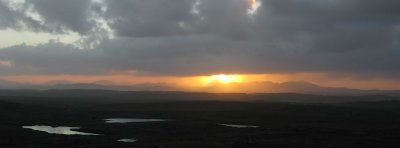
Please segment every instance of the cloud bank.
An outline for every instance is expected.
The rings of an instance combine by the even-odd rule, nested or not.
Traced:
[[[0,49],[0,75],[39,74],[75,74],[80,75],[105,74],[111,71],[133,71],[161,75],[202,75],[220,73],[301,73],[306,72],[334,73],[364,77],[383,77],[400,79],[400,47],[400,9],[400,2],[395,0],[378,1],[374,0],[332,0],[326,1],[304,0],[262,0],[259,8],[252,14],[248,13],[252,5],[246,0],[119,0],[40,0],[12,1],[0,0],[0,29],[9,29],[58,34],[78,33],[83,38],[73,45],[51,41],[36,46],[20,45]]]

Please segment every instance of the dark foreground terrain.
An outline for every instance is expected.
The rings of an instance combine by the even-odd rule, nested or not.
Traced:
[[[265,147],[325,148],[343,147],[354,148],[374,147],[378,148],[389,147],[400,147],[400,102],[398,97],[376,96],[351,96],[343,97],[288,94],[217,94],[166,92],[126,92],[69,90],[71,91],[0,91],[0,147],[25,147],[30,148],[57,147],[127,147],[150,148],[230,148]],[[51,134],[20,128],[27,125],[72,126],[83,127],[78,131],[103,134],[99,136],[72,136]],[[104,124],[104,118],[147,118],[170,119],[170,121],[163,122],[113,124]],[[255,125],[261,126],[258,128],[236,128],[221,126],[216,123]],[[134,138],[139,141],[132,143],[124,143],[116,141],[123,138]]]

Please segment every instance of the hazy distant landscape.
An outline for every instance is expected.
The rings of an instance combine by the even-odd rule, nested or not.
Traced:
[[[200,88],[192,90],[183,88],[172,84],[164,83],[148,83],[125,85],[118,85],[108,81],[101,81],[90,83],[79,83],[68,81],[53,81],[45,83],[39,84],[20,83],[16,82],[0,80],[0,89],[7,90],[72,90],[70,89],[79,90],[103,90],[126,91],[174,91],[205,92],[220,91],[221,88],[226,87],[224,84],[215,85],[211,87]],[[252,90],[252,88],[246,88],[246,84],[237,83],[235,84],[228,84],[235,89],[224,93],[290,93],[303,93],[307,94],[328,95],[379,95],[400,96],[400,90],[380,90],[376,89],[372,90],[352,89],[343,87],[325,87],[319,86],[315,84],[302,81],[297,81],[280,83],[276,83],[268,81],[263,82],[258,82],[252,85],[257,85],[258,90]]]

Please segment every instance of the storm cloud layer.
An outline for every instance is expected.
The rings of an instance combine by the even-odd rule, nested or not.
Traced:
[[[133,71],[163,75],[199,75],[219,73],[291,73],[310,72],[337,73],[369,77],[370,76],[399,78],[400,74],[400,16],[400,0],[329,0],[324,1],[306,0],[269,0],[257,1],[261,4],[251,13],[252,4],[247,0],[80,0],[30,0],[17,2],[0,0],[0,29],[9,29],[60,34],[77,33],[83,38],[78,42],[70,45],[52,41],[37,46],[19,45],[0,49],[0,75],[33,74],[75,74],[79,75],[104,74],[114,71]]]

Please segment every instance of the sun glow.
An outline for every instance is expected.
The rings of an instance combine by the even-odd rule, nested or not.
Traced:
[[[219,75],[215,75],[209,76],[208,80],[210,84],[211,83],[216,82],[224,84],[233,83],[237,83],[242,81],[242,76],[238,75],[231,75],[221,74],[217,74]]]
[[[257,11],[261,5],[261,2],[257,0],[248,0],[249,2],[250,8],[248,9],[248,13],[249,15],[253,15],[257,13]]]

